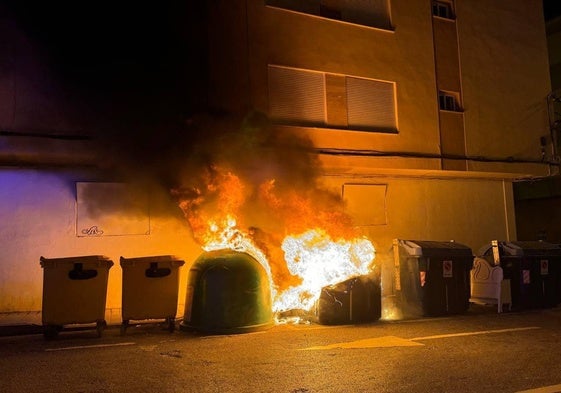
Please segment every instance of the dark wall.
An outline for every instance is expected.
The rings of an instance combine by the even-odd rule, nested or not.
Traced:
[[[142,161],[156,160],[169,149],[176,148],[179,139],[188,144],[189,124],[193,116],[206,108],[207,62],[206,2],[163,0],[156,3],[86,2],[40,2],[21,0],[5,0],[0,2],[0,135],[6,145],[15,146],[12,156],[31,153],[34,141],[41,145],[41,139],[11,141],[24,135],[57,137],[61,134],[94,139],[102,155],[134,160],[142,153]],[[73,149],[72,143],[66,147],[59,144],[56,149]],[[6,152],[0,151],[0,156],[7,156]]]
[[[514,193],[517,236],[517,240],[543,240],[555,243],[561,243],[561,200],[561,176],[551,176],[553,177],[514,183]]]

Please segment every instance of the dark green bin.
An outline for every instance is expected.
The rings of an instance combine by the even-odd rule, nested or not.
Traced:
[[[195,330],[218,334],[242,333],[267,329],[273,325],[273,319],[271,293],[269,278],[263,266],[254,258],[246,253],[229,250],[218,250],[204,253],[194,262],[189,272],[186,294],[184,318],[180,325],[181,330]]]

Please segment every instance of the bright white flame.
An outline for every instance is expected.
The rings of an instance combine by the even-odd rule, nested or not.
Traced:
[[[310,310],[318,299],[323,287],[335,284],[356,276],[368,274],[376,252],[370,241],[364,238],[359,238],[348,241],[342,239],[334,241],[322,229],[314,229],[297,236],[289,236],[283,241],[282,248],[285,254],[285,258],[289,271],[302,279],[302,283],[296,287],[292,287],[283,292],[274,300],[273,312],[280,312],[295,309]]]

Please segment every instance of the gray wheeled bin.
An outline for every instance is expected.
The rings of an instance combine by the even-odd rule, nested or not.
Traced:
[[[175,321],[177,310],[179,278],[179,269],[185,262],[168,255],[132,258],[119,258],[123,273],[122,292],[122,318],[121,333],[125,334],[131,320],[138,320],[165,319],[170,332],[175,331]]]
[[[45,339],[55,338],[65,325],[96,323],[97,336],[100,337],[106,325],[105,317],[108,273],[114,263],[106,257],[97,255],[59,258],[48,258],[40,257],[40,264],[43,269],[42,322]]]
[[[561,302],[561,290],[560,286],[561,272],[561,246],[543,241],[499,241],[495,240],[480,249],[479,254],[483,256],[493,256],[495,260],[503,269],[504,279],[510,279],[512,307],[515,310],[554,307]]]
[[[452,241],[428,241],[395,239],[393,244],[396,268],[396,287],[402,314],[406,317],[433,316],[439,316],[466,312],[469,308],[470,288],[470,272],[473,266],[473,253],[469,247]]]

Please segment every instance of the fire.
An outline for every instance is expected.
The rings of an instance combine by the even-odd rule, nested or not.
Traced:
[[[369,273],[375,254],[374,246],[365,238],[357,238],[349,241],[342,239],[335,241],[322,229],[313,229],[302,234],[285,238],[282,245],[288,267],[291,273],[302,278],[301,285],[292,287],[278,295],[274,302],[273,311],[278,312],[294,309],[310,310],[318,299],[323,287],[338,283],[348,278]]]
[[[228,249],[249,253],[263,266],[269,278],[273,300],[273,311],[277,313],[296,309],[308,311],[312,308],[319,297],[323,287],[335,284],[356,276],[368,274],[373,266],[375,250],[370,241],[358,235],[348,216],[344,212],[339,201],[332,196],[325,197],[310,193],[288,189],[279,191],[274,180],[267,180],[254,187],[244,182],[232,172],[213,166],[207,174],[204,188],[195,188],[175,192],[196,239],[205,251]],[[267,227],[263,230],[259,225],[249,226],[242,221],[260,221]]]

